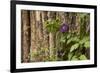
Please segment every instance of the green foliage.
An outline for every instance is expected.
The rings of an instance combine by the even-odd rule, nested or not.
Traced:
[[[74,56],[73,55],[72,60],[80,60],[76,57],[78,56]]]
[[[65,43],[66,42],[66,38],[63,36],[62,38],[61,36],[60,42]]]
[[[78,58],[81,60],[87,60],[87,57],[84,55],[82,55]]]
[[[70,52],[72,52],[75,53],[73,56],[76,55],[74,59],[76,59],[76,56],[81,60],[81,56],[80,55],[82,54],[83,50],[87,49],[87,48],[90,48],[90,41],[89,41],[89,36],[85,36],[84,38],[81,39],[78,38],[78,40],[72,40],[72,41],[70,41],[70,44],[71,42],[74,42],[74,44],[73,45],[71,45]],[[69,43],[66,44],[69,45]],[[86,56],[84,58],[87,59],[87,58],[85,58]],[[71,56],[72,56],[72,53]],[[83,57],[83,54],[82,57]],[[70,60],[70,57],[69,60]],[[73,57],[72,60],[73,60]],[[76,52],[76,53],[75,53]],[[85,54],[85,53],[84,53]],[[80,56],[80,57],[79,56]]]
[[[68,55],[68,60],[71,60],[74,54],[73,52],[69,52]]]
[[[67,44],[69,44],[73,42],[75,42],[75,43],[79,41],[79,39],[76,35],[76,37],[71,37],[67,40]]]
[[[51,55],[53,56],[49,58],[49,61],[57,61],[57,56],[53,55]]]
[[[84,36],[79,42],[80,44],[84,44],[86,42],[90,40],[89,37],[90,36]]]
[[[48,20],[44,22],[44,26],[47,30],[49,32],[55,32],[59,30],[60,24],[61,24],[60,19],[56,18],[58,19],[52,20]]]
[[[75,43],[77,44],[72,45],[70,51],[71,52],[77,49],[78,49],[79,45],[79,43]]]
[[[49,48],[42,48],[38,51],[31,51],[30,56],[31,54],[31,60],[32,58],[34,62],[36,60],[34,59],[41,58],[42,58],[42,61],[45,61],[43,62],[48,61],[56,61],[57,60],[57,56],[56,55],[52,55],[50,58],[49,52]],[[56,51],[56,48],[52,48],[52,51]]]
[[[29,55],[32,57],[37,56],[38,55],[36,50],[33,51],[31,50]]]
[[[87,40],[84,44],[85,49],[86,48],[90,48],[90,42],[88,41]]]

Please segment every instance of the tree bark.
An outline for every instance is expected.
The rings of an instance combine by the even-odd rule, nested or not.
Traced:
[[[42,18],[43,30],[43,48],[46,49],[47,49],[47,50],[45,50],[45,55],[47,58],[48,54],[49,56],[48,51],[46,51],[50,49],[49,48],[49,36],[47,31],[44,25],[45,22],[48,18],[47,13],[48,12],[44,11],[42,13]]]
[[[54,35],[51,31],[49,34],[49,47],[50,57],[51,59],[54,53],[53,52],[55,42],[54,44]],[[48,20],[51,21],[52,21],[53,17],[53,12],[48,12]]]
[[[76,13],[71,13],[71,17],[72,15],[71,20],[71,32],[74,33],[76,28]]]
[[[29,57],[30,47],[30,30],[29,17],[29,11],[23,10],[22,11],[22,17],[21,15],[22,21],[22,26],[21,24],[22,32],[22,62],[28,62],[29,61]]]
[[[35,11],[30,11],[30,19],[31,31],[31,44],[30,53],[31,51],[30,57],[30,61],[36,61],[36,60],[32,53],[37,53],[37,47],[36,40],[37,42],[36,37],[36,20]]]
[[[36,25],[37,33],[36,31],[37,43],[37,50],[40,51],[43,46],[43,28],[42,19],[42,15],[41,11],[36,11]],[[40,54],[38,58],[38,61],[42,61],[42,57],[41,56],[43,55]]]
[[[77,30],[76,31],[77,35],[80,35],[80,17],[78,13],[77,12],[76,21]]]

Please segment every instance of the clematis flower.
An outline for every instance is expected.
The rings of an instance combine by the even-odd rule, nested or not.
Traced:
[[[64,23],[63,23],[60,28],[60,32],[68,32],[69,31],[69,27],[68,24]]]

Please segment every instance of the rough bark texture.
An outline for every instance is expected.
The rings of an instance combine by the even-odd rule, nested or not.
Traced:
[[[49,34],[44,26],[45,21],[48,19],[47,13],[48,12],[44,11],[42,13],[42,18],[43,30],[43,43],[42,41],[43,45],[43,48],[48,50],[45,50],[44,57],[47,57],[49,54],[48,49],[49,51]]]
[[[29,61],[29,57],[30,45],[30,29],[29,18],[30,20],[29,15],[29,11],[23,10],[22,13],[22,53],[23,57],[22,58],[22,62],[28,62]]]
[[[48,32],[44,26],[45,21],[48,19],[47,12],[42,12],[42,18],[43,30],[43,45],[45,48],[49,48],[49,40],[48,42],[49,39]]]
[[[30,20],[31,32],[31,44],[30,53],[33,53],[37,51],[36,40],[36,35],[35,37],[36,33],[36,22],[35,11],[30,11]],[[30,61],[35,61],[36,59],[32,56],[34,55],[30,54],[31,58],[30,57]]]

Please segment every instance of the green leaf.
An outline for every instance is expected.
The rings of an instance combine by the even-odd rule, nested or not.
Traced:
[[[48,31],[49,32],[56,32],[59,28],[59,23],[55,21],[57,20],[53,20],[51,21],[48,20],[44,22],[44,26]]]
[[[71,60],[78,60],[77,56],[73,56]]]
[[[67,39],[67,44],[71,43],[73,39],[71,37],[68,41]]]
[[[79,38],[77,37],[73,37],[67,40],[67,44],[68,44],[72,42],[79,42]]]
[[[66,40],[65,37],[61,37],[60,42],[65,43]]]
[[[71,34],[68,34],[67,37],[68,40],[71,36]]]
[[[74,37],[73,40],[73,41],[78,42],[79,40],[79,38],[78,37]]]
[[[84,47],[86,48],[90,48],[90,42],[88,41],[84,43]]]
[[[72,45],[70,51],[71,52],[75,50],[79,47],[79,43],[75,43],[77,44]]]
[[[84,55],[82,55],[78,58],[81,60],[87,60],[87,57]]]
[[[82,39],[81,39],[79,43],[82,44],[83,44],[87,41],[89,41],[89,36],[86,36]]]
[[[73,52],[72,52],[68,54],[68,60],[72,60],[71,59],[73,55]]]

